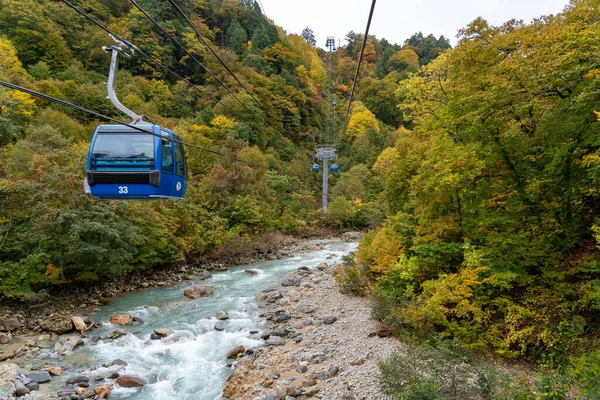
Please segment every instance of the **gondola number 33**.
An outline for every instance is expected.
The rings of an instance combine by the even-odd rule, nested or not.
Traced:
[[[119,194],[128,194],[128,187],[126,186],[120,186],[118,187],[119,191]]]

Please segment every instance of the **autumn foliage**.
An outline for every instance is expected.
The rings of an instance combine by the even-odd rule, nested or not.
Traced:
[[[600,51],[600,8],[596,1],[574,0],[560,15],[541,18],[528,25],[514,20],[496,28],[479,18],[460,32],[459,46],[445,53],[400,84],[397,93],[404,119],[413,127],[402,132],[395,144],[381,154],[373,169],[384,188],[383,194],[390,213],[383,227],[368,234],[360,246],[356,259],[368,270],[376,289],[393,300],[390,312],[400,323],[422,330],[432,329],[471,347],[508,357],[542,358],[549,365],[568,358],[569,350],[591,348],[599,332],[600,302],[600,228],[600,162],[600,124],[596,116],[600,99],[597,55]]]

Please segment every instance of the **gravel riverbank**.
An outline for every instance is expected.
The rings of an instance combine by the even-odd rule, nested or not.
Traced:
[[[240,357],[224,391],[224,397],[231,399],[266,399],[270,400],[313,399],[343,400],[358,399],[381,399],[385,397],[379,390],[379,377],[378,361],[388,356],[400,343],[381,327],[378,322],[371,319],[370,299],[344,295],[340,293],[331,272],[331,266],[322,263],[317,269],[311,270],[300,268],[298,273],[283,280],[281,286],[259,295],[259,300],[264,301],[266,306],[265,317],[270,320],[270,331],[263,335],[267,345],[262,349]]]

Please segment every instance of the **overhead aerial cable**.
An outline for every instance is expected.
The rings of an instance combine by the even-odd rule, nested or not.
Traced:
[[[360,68],[363,56],[367,41],[374,10],[376,4],[376,0],[372,0],[372,3],[368,19],[368,21],[365,33],[363,40],[357,66],[349,100],[343,129],[342,133],[342,137],[344,137],[347,129],[350,112],[354,94],[356,86],[358,79]]]
[[[29,89],[7,82],[0,80],[0,86],[2,86],[28,94],[56,104],[57,104],[83,112],[94,116],[101,119],[119,124],[140,132],[157,137],[165,138],[161,135],[153,132],[136,125],[125,123],[116,119],[99,113],[66,101]],[[227,154],[173,138],[169,138],[168,140],[175,143],[179,143],[185,146],[214,154],[233,161],[245,164],[254,168],[264,168],[263,166],[257,165]]]
[[[227,71],[242,87],[254,100],[263,110],[265,108],[260,101],[253,95],[250,92],[246,87],[231,70],[228,66],[215,51],[205,38],[203,37],[195,26],[176,3],[174,0],[168,0],[178,12],[186,21],[189,26],[193,29],[198,38],[202,40],[202,41]]]
[[[140,54],[155,65],[165,70],[186,83],[200,93],[210,98],[220,104],[236,116],[240,117],[240,115],[234,110],[206,91],[191,82],[179,74],[144,52],[132,43],[116,34],[79,8],[71,3],[67,0],[60,0],[65,4],[98,27],[106,32],[120,42],[127,43],[132,47]]]
[[[207,72],[230,94],[248,111],[253,115],[258,118],[258,116],[253,112],[222,82],[219,78],[191,53],[170,33],[160,24],[151,16],[143,9],[139,6],[135,0],[129,0],[148,20],[179,47],[198,64]]]

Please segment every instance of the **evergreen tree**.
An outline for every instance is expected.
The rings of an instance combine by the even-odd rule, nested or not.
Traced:
[[[246,32],[240,23],[236,20],[233,20],[227,30],[227,42],[229,47],[239,54],[242,52],[247,43],[248,38]]]
[[[314,33],[308,26],[302,31],[301,35],[307,43],[308,43],[313,46],[317,45],[316,44],[316,41]]]

